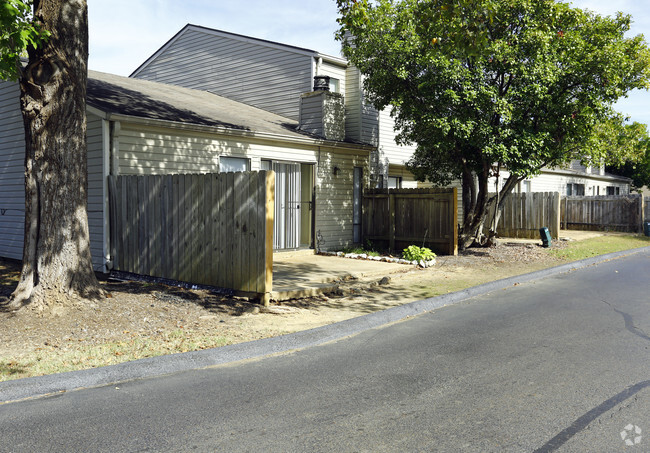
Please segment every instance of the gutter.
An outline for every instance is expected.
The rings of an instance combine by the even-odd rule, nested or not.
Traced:
[[[587,178],[604,181],[618,181],[627,183],[631,183],[632,179],[626,177],[609,174],[601,175],[597,175],[588,173],[584,173],[572,170],[552,169],[548,169],[546,170],[542,170],[541,173],[554,174],[577,177]]]
[[[169,120],[151,119],[128,115],[103,112],[92,106],[87,106],[88,111],[99,116],[103,119],[110,121],[124,121],[137,124],[154,127],[164,127],[187,131],[226,135],[230,136],[252,138],[264,140],[284,141],[288,143],[318,146],[323,146],[333,148],[366,151],[375,150],[374,146],[369,145],[323,139],[306,137],[296,137],[279,134],[229,128],[221,126],[212,126],[178,122]]]

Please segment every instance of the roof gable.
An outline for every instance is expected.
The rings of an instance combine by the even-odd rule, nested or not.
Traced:
[[[286,51],[310,57],[316,57],[321,55],[317,51],[257,38],[210,28],[192,24],[188,24],[177,33],[132,73],[129,77],[135,77],[154,60],[164,53],[170,47],[184,35],[191,31],[195,31],[218,37],[230,39],[241,42],[250,43],[264,47]]]

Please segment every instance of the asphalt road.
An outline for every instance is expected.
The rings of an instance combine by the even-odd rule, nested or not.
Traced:
[[[268,357],[94,388],[58,393],[49,397],[0,405],[0,451],[374,451],[591,451],[650,451],[650,250],[543,279],[508,287],[415,317],[324,344]]]

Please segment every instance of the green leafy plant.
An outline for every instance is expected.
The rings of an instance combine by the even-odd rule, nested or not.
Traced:
[[[435,258],[437,255],[428,248],[424,247],[420,247],[412,245],[403,250],[402,254],[403,258],[410,261],[421,261],[419,260],[429,261]]]

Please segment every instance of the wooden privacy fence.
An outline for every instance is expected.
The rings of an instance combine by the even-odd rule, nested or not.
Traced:
[[[556,192],[535,192],[531,193],[512,193],[504,200],[497,228],[500,237],[540,239],[540,228],[547,227],[552,238],[559,238],[560,228],[560,194]],[[493,211],[488,218],[488,223],[492,221]]]
[[[109,180],[111,203],[111,240],[115,270],[231,289],[240,294],[262,298],[267,304],[272,290],[272,252],[275,177],[272,171],[253,172],[142,176],[111,176]]]
[[[392,250],[401,250],[410,245],[425,246],[440,254],[456,255],[458,249],[457,210],[457,188],[447,189],[370,189],[363,192],[362,239],[371,241]]]
[[[650,197],[644,197],[644,222],[650,222],[650,209],[647,209],[647,208],[650,203]]]
[[[642,195],[631,195],[619,196],[570,196],[562,199],[561,216],[561,221],[563,229],[606,231],[637,232],[643,231],[644,209],[644,200]]]

